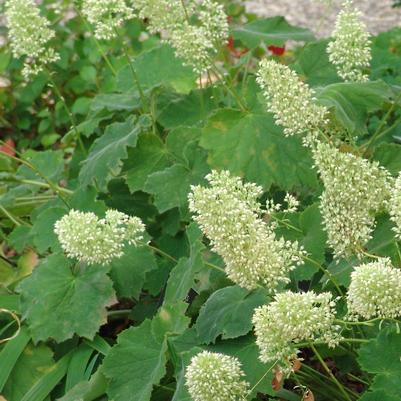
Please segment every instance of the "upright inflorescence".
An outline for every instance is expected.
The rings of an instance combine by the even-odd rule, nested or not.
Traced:
[[[140,17],[149,19],[149,31],[154,32],[163,31],[167,34],[168,40],[175,49],[177,56],[183,59],[184,63],[190,66],[197,73],[202,73],[209,70],[212,66],[213,58],[216,54],[219,46],[226,42],[228,37],[228,28],[227,15],[225,14],[223,6],[211,0],[204,0],[199,4],[193,0],[189,1],[173,0],[163,0],[159,1],[149,0],[138,0],[133,4],[139,12]]]
[[[389,203],[389,211],[391,220],[396,226],[392,229],[395,233],[397,240],[401,240],[401,172],[395,182],[394,186],[391,191],[391,195]]]
[[[371,238],[371,234],[375,226],[375,215],[386,207],[390,192],[392,180],[390,174],[376,162],[371,163],[367,160],[350,153],[344,153],[332,146],[324,143],[319,143],[313,152],[314,161],[324,185],[324,191],[321,197],[321,211],[324,223],[328,236],[328,243],[333,249],[336,257],[349,256],[355,253],[360,256],[364,246]]]
[[[288,291],[276,295],[274,301],[255,310],[253,318],[253,323],[255,327],[256,341],[260,351],[259,358],[263,363],[279,361],[279,365],[285,373],[291,371],[291,361],[296,358],[299,351],[297,347],[300,342],[312,343],[316,341],[323,342],[332,347],[336,346],[340,340],[339,327],[334,324],[335,316],[335,304],[330,293],[317,294],[313,292],[301,293],[295,293]]]
[[[137,217],[132,217],[115,210],[107,210],[105,218],[99,219],[95,214],[90,212],[86,213],[74,210],[71,211],[55,223],[55,231],[62,247],[68,257],[77,259],[88,264],[108,264],[115,258],[122,257],[125,243],[136,245],[142,239],[145,228],[141,220]]]
[[[289,136],[305,134],[314,138],[319,129],[324,129],[327,123],[327,116],[328,112],[325,107],[316,104],[313,90],[298,78],[297,74],[288,67],[275,61],[265,59],[260,62],[257,81],[263,90],[268,106],[268,110],[273,113],[277,124],[283,126],[285,135]]]
[[[134,17],[133,9],[127,4],[125,0],[84,0],[82,4],[82,12],[89,22],[94,25],[95,29],[94,36],[99,39],[109,40],[116,36],[116,29],[124,24],[124,22]]]
[[[194,401],[241,401],[245,399],[248,393],[249,384],[242,379],[245,375],[241,368],[241,365],[237,358],[218,353],[212,353],[207,351],[203,351],[192,358],[191,362],[186,371],[186,383],[189,393]]]
[[[361,12],[353,7],[352,0],[346,0],[343,5],[343,9],[339,14],[336,21],[335,28],[332,35],[333,39],[328,46],[329,59],[337,68],[338,75],[346,81],[365,81],[369,78],[363,71],[370,66],[371,56],[371,51],[370,47],[371,43],[366,25],[360,20]]]
[[[351,275],[351,283],[348,290],[347,299],[348,312],[351,319],[355,319],[359,317],[366,319],[377,318],[395,318],[401,316],[401,270],[394,268],[389,258],[382,258],[377,261],[357,266]]]
[[[55,61],[59,58],[54,49],[49,46],[49,41],[56,35],[49,27],[50,23],[45,17],[41,16],[38,6],[34,0],[7,0],[5,4],[5,11],[9,33],[10,43],[13,55],[17,58],[21,57],[25,57],[24,66],[22,73],[25,79],[28,80],[43,70],[44,66]]]
[[[226,271],[229,278],[240,286],[251,289],[261,285],[273,290],[281,283],[289,282],[288,274],[296,266],[302,264],[304,253],[296,242],[286,241],[282,238],[278,239],[273,230],[261,217],[261,206],[257,200],[263,192],[262,188],[252,183],[243,184],[239,177],[232,177],[228,171],[218,172],[214,171],[205,178],[210,182],[210,187],[194,186],[189,196],[189,208],[195,214],[194,219],[200,226],[203,232],[211,240],[212,249],[222,257],[226,265]]]

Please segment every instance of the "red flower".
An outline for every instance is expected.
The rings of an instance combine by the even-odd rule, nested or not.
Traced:
[[[283,47],[273,46],[275,45],[271,45],[267,47],[274,55],[278,56],[282,56],[285,52],[285,44]]]
[[[7,154],[11,156],[15,156],[15,145],[14,141],[10,138],[4,141],[5,143],[4,145],[0,145],[0,153],[2,153]]]

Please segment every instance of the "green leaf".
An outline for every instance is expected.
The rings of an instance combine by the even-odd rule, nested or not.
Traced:
[[[222,335],[222,339],[227,339],[239,337],[248,333],[252,328],[252,318],[255,308],[264,304],[267,302],[267,292],[263,289],[257,290],[251,292],[238,286],[232,286],[219,289],[211,295],[201,309],[196,324],[196,329],[201,342],[207,344],[214,342],[219,335]]]
[[[210,114],[216,107],[215,101],[213,99],[215,95],[214,93],[215,89],[213,88],[207,88],[202,90],[194,90],[187,95],[176,96],[165,99],[162,97],[158,104],[158,107],[161,111],[157,118],[158,122],[163,125],[167,129],[172,129],[181,126],[199,126],[203,125]],[[167,101],[167,105],[163,104]]]
[[[110,398],[117,400],[132,401],[150,401],[152,390],[154,385],[159,383],[161,379],[166,373],[165,365],[167,361],[166,357],[167,345],[166,340],[168,333],[177,329],[183,332],[182,317],[182,308],[168,309],[163,308],[160,312],[152,321],[146,320],[138,327],[131,327],[119,335],[116,345],[111,350],[104,360],[104,373],[110,380],[107,392]],[[184,326],[188,324],[188,319],[186,319]]]
[[[251,394],[255,396],[257,392],[264,394],[273,395],[275,394],[271,386],[272,377],[271,366],[274,364],[265,364],[260,362],[259,357],[259,349],[255,342],[254,336],[250,335],[232,340],[227,340],[216,345],[207,347],[207,349],[213,352],[218,352],[237,357],[241,362],[243,371],[246,375],[246,380],[253,386],[255,386]],[[267,375],[266,373],[270,368],[270,371]]]
[[[100,368],[91,378],[89,381],[83,381],[79,383],[75,386],[69,391],[61,398],[56,401],[93,401],[97,399],[101,396],[106,393],[107,385],[107,380],[102,373]]]
[[[20,401],[32,386],[42,377],[54,367],[53,353],[50,348],[44,345],[39,345],[35,348],[33,345],[29,344],[24,350],[14,367],[8,380],[4,388],[4,395],[8,401]]]
[[[71,353],[65,355],[44,375],[33,385],[29,391],[25,393],[21,401],[43,401],[57,385],[62,379],[65,375],[71,358]]]
[[[68,391],[85,378],[85,372],[90,359],[94,351],[92,347],[84,343],[78,346],[71,358],[67,371],[65,387],[65,391]]]
[[[107,275],[108,268],[101,266],[79,266],[78,271],[73,273],[73,262],[67,259],[63,255],[55,254],[46,259],[33,271],[32,275],[20,283],[18,290],[21,294],[21,306],[23,317],[28,322],[32,337],[35,342],[51,338],[59,342],[67,340],[75,334],[89,339],[93,338],[101,324],[106,323],[106,307],[115,302],[115,297],[111,281]]]
[[[236,39],[240,39],[245,46],[249,48],[254,48],[258,46],[262,43],[269,45],[282,45],[288,40],[308,42],[315,39],[313,34],[308,29],[292,26],[286,21],[284,17],[277,16],[277,17],[262,19],[258,19],[233,30],[233,37]]]
[[[194,285],[195,274],[203,268],[203,261],[201,252],[203,251],[205,247],[202,242],[203,235],[199,228],[195,224],[191,224],[187,230],[187,235],[190,246],[190,256],[181,258],[176,266],[172,270],[168,279],[164,303],[173,304],[178,301],[184,300],[187,296],[189,291]]]
[[[120,94],[108,93],[106,94],[100,94],[94,97],[91,103],[90,108],[92,112],[98,112],[104,109],[111,111],[121,111],[123,110],[130,111],[138,109],[141,107],[141,101],[139,95],[136,93],[126,93]]]
[[[368,372],[376,374],[368,393],[371,391],[375,394],[375,392],[383,393],[387,396],[383,400],[392,399],[391,397],[399,397],[401,390],[401,383],[399,379],[401,376],[401,361],[400,357],[401,343],[401,335],[389,330],[382,330],[376,338],[361,346],[359,352],[358,361],[363,369]],[[364,400],[375,400],[373,396],[367,395]]]
[[[57,220],[61,219],[67,212],[66,208],[56,207],[49,207],[41,212],[33,221],[33,226],[31,231],[31,235],[33,238],[33,243],[39,253],[43,253],[50,248],[56,252],[61,250],[57,236],[54,231],[54,226]]]
[[[133,60],[133,67],[138,77],[142,89],[150,89],[162,85],[172,88],[178,92],[183,93],[187,93],[196,87],[196,76],[190,67],[183,66],[182,61],[175,57],[174,50],[168,45],[162,45],[141,54]],[[130,90],[137,90],[136,85],[129,65],[126,65],[118,74],[118,88],[122,93]]]
[[[104,135],[97,139],[92,146],[87,159],[83,162],[79,177],[81,185],[86,186],[93,184],[97,185],[99,189],[105,191],[109,180],[120,173],[122,166],[122,160],[127,158],[127,148],[136,146],[138,136],[142,129],[141,123],[134,118],[136,117],[131,117],[122,123],[114,123],[106,128]]]
[[[177,163],[159,172],[154,173],[149,176],[146,182],[144,190],[148,193],[154,195],[154,204],[161,213],[173,208],[178,207],[182,210],[186,210],[188,193],[190,192],[190,186],[204,182],[204,177],[209,171],[206,161],[206,156],[204,152],[193,143],[193,147],[187,149],[190,155],[191,162],[187,165]]]
[[[148,134],[140,137],[136,148],[129,150],[128,154],[129,156],[127,160],[124,164],[124,170],[127,176],[126,181],[131,193],[144,189],[145,183],[149,175],[155,172],[162,170],[169,165],[168,152],[164,144],[158,136],[152,134]]]
[[[297,73],[304,77],[307,83],[311,86],[325,85],[335,83],[340,81],[335,67],[329,60],[327,49],[328,40],[320,40],[320,41],[309,43],[302,49],[293,66]]]
[[[155,257],[153,253],[149,248],[145,247],[126,246],[124,256],[118,259],[116,259],[110,264],[111,270],[110,274],[113,281],[118,296],[124,298],[132,298],[139,299],[142,288],[145,282],[147,273],[157,268],[157,265]]]
[[[17,337],[7,342],[3,349],[1,350],[0,355],[0,393],[1,393],[9,377],[21,354],[29,342],[30,340],[30,336],[26,327],[24,325],[20,331]]]
[[[395,176],[401,171],[401,145],[393,143],[382,143],[374,149],[373,158],[376,160],[392,174]]]
[[[297,185],[315,188],[317,184],[317,177],[313,170],[311,157],[298,138],[289,139],[284,136],[282,129],[275,125],[272,116],[268,114],[245,114],[231,108],[219,111],[209,119],[208,123],[203,130],[200,145],[208,151],[208,163],[212,169],[228,169],[231,173],[242,176],[247,180],[261,185],[267,190],[274,183],[284,189],[290,189]]]
[[[329,85],[320,90],[317,97],[320,103],[329,108],[332,108],[335,116],[339,123],[343,125],[351,134],[362,135],[367,133],[366,121],[368,113],[379,110],[385,102],[389,100],[393,95],[393,93],[388,85],[381,81],[374,82],[352,83],[337,83]]]
[[[62,178],[64,170],[64,160],[62,151],[54,151],[50,150],[38,152],[30,150],[24,153],[23,158],[28,161],[40,172],[42,176],[38,175],[36,172],[24,165],[21,166],[17,171],[17,175],[27,179],[43,181],[42,175],[55,182]]]

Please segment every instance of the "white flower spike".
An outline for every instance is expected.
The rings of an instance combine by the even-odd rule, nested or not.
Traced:
[[[191,396],[194,401],[241,401],[245,400],[249,390],[249,384],[241,378],[245,375],[241,368],[241,365],[237,358],[218,353],[203,351],[192,358],[191,362],[186,371],[186,385]]]
[[[126,243],[135,245],[142,240],[145,227],[142,222],[138,217],[132,217],[115,210],[107,210],[105,218],[99,219],[94,213],[88,212],[86,213],[74,210],[72,210],[55,223],[55,231],[62,247],[68,257],[77,259],[88,264],[108,264],[115,258],[121,257]]]

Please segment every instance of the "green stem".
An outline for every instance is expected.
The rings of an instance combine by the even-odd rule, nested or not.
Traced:
[[[178,261],[177,259],[167,253],[156,247],[149,244],[146,244],[147,247],[153,250],[153,251],[175,263],[179,262]],[[218,266],[208,262],[204,262],[205,265],[209,267],[219,271],[225,273],[225,270],[222,268]]]
[[[278,362],[278,360],[274,362],[263,375],[250,390],[249,390],[247,395],[246,398],[242,398],[244,399],[248,398],[257,387],[262,381],[270,372],[276,365]]]
[[[54,80],[49,70],[47,70],[48,77],[51,84],[57,95],[61,101],[65,110],[67,113],[69,117],[72,126],[75,133],[76,139],[77,140],[82,151],[84,155],[87,155],[87,152],[83,143],[82,140],[81,136],[78,130],[75,118],[65,99],[58,86]]]
[[[341,289],[337,281],[330,271],[326,269],[320,264],[316,261],[312,259],[307,256],[305,256],[304,259],[318,267],[323,273],[327,275],[329,279],[333,284],[337,290],[339,294],[339,295],[343,296],[345,295],[343,291]]]
[[[38,186],[44,188],[52,189],[52,188],[49,184],[38,181],[21,179],[17,179],[18,182],[30,185]],[[67,195],[72,195],[73,193],[73,191],[67,189],[56,185],[54,185],[57,189],[58,192],[61,192],[66,194]]]
[[[21,226],[21,223],[5,208],[0,204],[0,211],[10,220],[17,226]]]
[[[346,391],[343,386],[337,379],[327,365],[313,344],[310,344],[310,347],[321,364],[325,370],[339,389],[344,396],[347,401],[352,401],[352,400]]]
[[[19,152],[12,148],[13,150],[20,157],[18,157],[4,153],[5,156],[10,158],[24,165],[33,171],[47,183],[50,189],[51,189],[56,193],[66,206],[70,209],[70,206],[67,201],[62,195],[62,192],[57,189],[60,188],[56,185],[36,168],[35,166],[26,160],[22,158],[22,156]],[[1,140],[0,139],[0,144],[7,147],[11,149],[11,148],[8,144]]]

